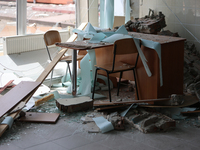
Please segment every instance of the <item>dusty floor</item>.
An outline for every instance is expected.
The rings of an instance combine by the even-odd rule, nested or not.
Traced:
[[[199,142],[200,134],[199,121],[196,116],[194,117],[190,117],[184,120],[176,120],[176,128],[170,130],[166,132],[152,133],[146,134],[142,133],[136,129],[129,126],[127,126],[125,131],[111,131],[105,134],[99,133],[88,133],[85,129],[85,125],[80,121],[81,117],[86,115],[89,111],[90,112],[94,110],[91,110],[83,112],[79,112],[70,114],[64,113],[59,111],[55,105],[55,102],[50,102],[35,111],[46,112],[60,112],[60,118],[56,124],[28,123],[23,123],[16,120],[13,126],[10,130],[6,131],[2,137],[0,137],[0,150],[45,150],[43,149],[54,150],[56,149],[61,150],[89,150],[99,150],[110,150],[130,149],[143,150],[154,150],[158,149],[171,150],[195,150],[199,149],[200,144]],[[112,98],[115,100],[121,99],[125,100],[134,99],[134,95],[133,92],[128,92],[128,88],[122,88],[120,92],[120,97],[116,97],[116,89],[112,90]],[[108,91],[98,91],[98,93],[108,96]],[[32,14],[27,17],[32,20],[33,18],[36,13],[32,10]],[[39,15],[40,13],[34,17],[42,19],[47,15]],[[59,19],[64,17],[60,14]],[[74,18],[71,18],[72,22]]]
[[[199,142],[200,134],[200,130],[199,125],[197,127],[197,122],[199,122],[197,117],[190,117],[184,120],[176,120],[176,127],[166,132],[152,133],[145,134],[127,125],[125,131],[116,131],[114,130],[104,134],[100,133],[88,133],[85,127],[88,124],[82,124],[80,119],[88,113],[94,111],[92,110],[82,112],[78,112],[69,114],[61,112],[57,109],[53,101],[48,104],[44,106],[40,111],[47,112],[60,112],[60,118],[56,124],[28,123],[24,123],[16,121],[11,129],[5,132],[3,136],[0,139],[0,149],[11,150],[45,150],[43,149],[54,150],[56,149],[61,150],[94,150],[118,150],[122,149],[153,150],[157,149],[168,150],[190,150],[188,149],[195,150],[199,149],[200,144]],[[133,92],[128,92],[126,87],[122,86],[120,94],[123,100],[129,98],[134,98]],[[116,88],[112,90],[112,95],[115,100],[121,97],[116,97]],[[106,95],[109,92],[105,91],[99,91],[98,93]]]

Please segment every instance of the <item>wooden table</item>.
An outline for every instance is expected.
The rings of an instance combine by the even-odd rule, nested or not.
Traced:
[[[136,71],[137,77],[137,82],[139,94],[140,99],[153,99],[164,98],[168,97],[172,94],[183,94],[183,76],[184,54],[184,43],[185,39],[181,38],[165,36],[158,35],[146,34],[132,32],[128,34],[136,38],[150,40],[150,41],[159,42],[161,45],[162,68],[163,80],[163,86],[160,86],[160,73],[159,60],[156,50],[152,49],[142,46],[141,48],[144,54],[148,61],[147,63],[152,73],[152,77],[148,77],[140,58],[139,58],[137,67]],[[105,63],[112,62],[111,55],[113,55],[112,46],[107,48],[101,48],[95,51],[96,53],[96,58],[97,64],[101,64]],[[127,56],[122,56],[116,59],[116,61],[124,61],[122,62],[133,64],[135,57],[134,55],[129,55]],[[131,71],[123,72],[123,79],[134,80],[133,75]],[[115,74],[110,76],[119,77],[119,74]],[[100,72],[98,73],[104,74],[104,72]]]
[[[63,43],[56,43],[56,46],[67,48],[73,49],[72,58],[72,68],[73,66],[72,75],[72,95],[75,96],[76,96],[77,82],[77,50],[90,50],[99,48],[103,48],[108,47],[114,45],[109,43],[104,43],[104,42],[96,44],[95,42],[95,44],[91,43],[88,43],[90,42],[86,40],[84,41],[67,42]]]
[[[163,86],[160,86],[160,77],[159,60],[156,50],[152,49],[142,46],[141,48],[144,54],[148,61],[147,63],[152,73],[152,77],[148,77],[140,58],[139,59],[136,71],[137,77],[139,95],[140,99],[153,99],[164,98],[168,97],[172,94],[183,94],[183,79],[184,47],[184,43],[185,39],[183,38],[172,37],[166,36],[147,34],[132,32],[128,34],[139,39],[143,39],[152,41],[157,42],[161,44],[162,71],[163,81]],[[96,44],[91,44],[86,41],[75,41],[77,42],[65,43],[61,43],[56,46],[74,49],[73,54],[73,80],[72,84],[73,90],[72,94],[76,96],[76,54],[77,54],[76,50],[84,50],[95,49],[96,54],[96,58],[97,64],[103,64],[112,62],[113,48],[113,44],[108,43],[105,45],[104,43]],[[116,61],[121,61],[127,63],[134,64],[136,57],[133,53],[133,55],[127,55],[121,56],[116,58]],[[128,71],[123,73],[123,79],[134,80],[132,72]],[[110,75],[114,77],[119,77],[118,73],[114,74]],[[99,74],[105,74],[105,72],[101,72],[99,69]]]

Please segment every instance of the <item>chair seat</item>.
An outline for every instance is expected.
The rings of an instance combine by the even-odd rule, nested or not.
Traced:
[[[121,71],[131,69],[135,67],[136,66],[128,64],[121,62],[116,62],[115,64],[114,71]],[[112,70],[113,63],[108,63],[110,64],[96,65],[95,66],[95,67],[104,69],[109,71],[113,71]]]
[[[63,62],[69,61],[70,63],[72,60],[72,55],[68,55],[70,56],[64,56],[59,60]],[[81,60],[84,56],[85,55],[77,55],[77,61]]]

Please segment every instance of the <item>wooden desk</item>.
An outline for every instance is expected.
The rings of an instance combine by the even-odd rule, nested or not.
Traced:
[[[142,46],[141,48],[144,54],[148,61],[147,63],[152,73],[152,77],[148,77],[140,58],[139,59],[136,71],[138,84],[138,88],[140,99],[151,99],[164,98],[168,97],[172,94],[183,94],[183,74],[184,52],[184,43],[185,39],[183,38],[172,37],[156,35],[149,34],[145,34],[132,32],[128,34],[136,38],[148,40],[151,40],[155,42],[159,42],[161,45],[162,69],[163,79],[163,86],[160,86],[160,78],[159,59],[157,54],[155,50]],[[76,50],[84,50],[95,49],[96,54],[96,58],[97,64],[103,64],[112,62],[113,48],[112,44],[107,43],[106,45],[102,44],[90,44],[85,41],[75,41],[77,42],[65,43],[61,43],[57,46],[63,47],[70,48],[74,49],[74,53],[76,54]],[[116,58],[116,61],[120,61],[132,64],[137,56],[133,55],[127,55],[121,56]],[[123,73],[123,77],[122,78],[130,80],[134,80],[132,72],[128,71]],[[76,73],[73,72],[73,80],[72,84],[73,90],[73,96],[76,92]],[[115,77],[119,77],[118,73],[110,75]],[[76,70],[76,66],[73,62],[73,70]],[[76,57],[73,57],[73,59],[76,63]],[[97,73],[106,74],[100,71]]]
[[[184,54],[184,43],[185,39],[183,38],[172,37],[156,35],[149,34],[145,34],[132,32],[128,34],[136,38],[142,39],[151,40],[155,42],[159,42],[161,45],[162,68],[163,80],[163,87],[160,86],[159,59],[157,54],[155,50],[142,46],[141,48],[145,56],[148,61],[147,63],[152,73],[152,77],[148,77],[140,58],[139,59],[136,71],[137,77],[137,82],[139,94],[140,99],[151,99],[164,98],[168,97],[172,94],[183,94],[183,76]],[[111,55],[113,54],[111,46],[106,48],[102,48],[95,50],[96,54],[96,58],[97,64],[101,64],[105,63],[112,62]],[[123,62],[132,64],[133,60],[135,59],[135,55],[130,55],[126,56],[122,56],[117,59]],[[134,80],[132,72],[128,71],[123,73],[123,77],[122,78],[130,80]],[[119,77],[119,74],[115,74],[114,76]],[[99,73],[104,74],[103,71]]]

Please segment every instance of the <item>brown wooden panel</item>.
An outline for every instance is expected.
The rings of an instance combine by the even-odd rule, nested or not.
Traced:
[[[27,122],[31,122],[44,123],[56,123],[56,122],[58,119],[60,114],[58,113],[46,113],[30,112],[26,112],[26,115],[25,116],[20,118],[19,121]]]
[[[147,74],[145,70],[142,62],[140,58],[139,59],[137,69],[136,68],[137,74],[137,82],[139,94],[139,96],[141,100],[146,99],[155,99],[159,98],[157,96],[158,81],[159,79],[158,75],[159,71],[159,63],[158,56],[155,50],[148,48],[142,46],[142,50],[145,56],[148,61],[147,63],[152,74],[152,75],[150,78]]]
[[[42,83],[38,82],[23,81],[21,82],[16,86],[8,92],[5,95],[0,98],[0,117],[1,117],[16,105],[21,101],[30,93],[40,85]]]
[[[158,97],[164,96],[166,97],[172,94],[183,94],[183,75],[184,57],[184,41],[177,41],[175,42],[164,44],[161,45],[162,51],[162,65],[163,71],[162,69],[163,75],[163,86],[158,88]]]

